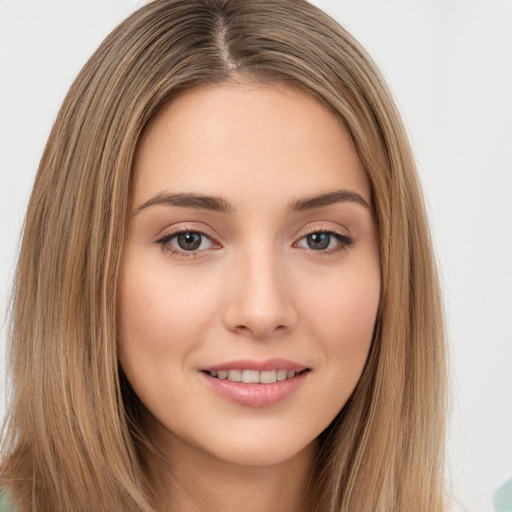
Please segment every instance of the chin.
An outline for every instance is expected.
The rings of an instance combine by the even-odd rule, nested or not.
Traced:
[[[265,467],[285,464],[305,455],[310,452],[312,453],[316,452],[316,440],[311,441],[305,445],[301,443],[292,444],[286,443],[272,441],[265,443],[235,443],[231,442],[226,448],[220,446],[216,447],[209,447],[211,454],[226,463],[231,465],[249,467]]]
[[[238,466],[269,466],[282,464],[309,453],[316,453],[317,441],[315,433],[305,437],[305,433],[300,428],[295,432],[288,426],[266,425],[252,426],[252,428],[226,429],[220,432],[212,432],[210,436],[203,441],[201,451],[209,453],[213,457],[226,463]]]

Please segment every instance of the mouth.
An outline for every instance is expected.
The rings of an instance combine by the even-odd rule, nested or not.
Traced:
[[[309,368],[294,370],[283,368],[267,370],[260,371],[251,369],[242,369],[202,370],[202,372],[211,377],[216,379],[248,384],[273,384],[277,382],[282,382],[296,377],[310,371]]]
[[[265,361],[243,360],[233,361],[210,367],[200,369],[199,374],[203,376],[204,382],[214,393],[223,398],[240,405],[259,408],[273,406],[295,395],[308,379],[308,375],[312,370],[308,367],[289,361],[281,359],[274,359]]]

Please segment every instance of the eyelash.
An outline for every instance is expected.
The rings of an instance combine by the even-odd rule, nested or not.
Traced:
[[[340,244],[339,246],[333,249],[325,250],[319,250],[309,249],[318,255],[325,256],[334,255],[343,251],[350,249],[355,243],[354,239],[331,228],[323,228],[319,227],[307,232],[299,239],[297,243],[302,240],[311,235],[316,234],[326,234],[337,239]]]
[[[188,251],[174,248],[167,245],[170,241],[182,234],[190,233],[197,234],[210,240],[215,244],[219,244],[214,239],[202,230],[195,228],[189,228],[185,227],[167,234],[156,240],[156,244],[164,251],[173,255],[177,255],[184,259],[196,258],[207,249]],[[349,249],[354,245],[355,241],[353,238],[335,231],[331,228],[327,229],[317,228],[304,234],[294,245],[309,236],[315,234],[326,234],[338,240],[340,246],[333,249],[323,250],[317,250],[311,249],[309,250],[321,256],[330,256]]]
[[[165,235],[156,241],[156,244],[159,245],[162,250],[173,255],[178,255],[184,259],[195,258],[199,256],[202,251],[187,251],[178,249],[167,245],[170,241],[182,234],[190,233],[197,234],[210,240],[214,243],[217,244],[212,237],[205,232],[199,229],[195,228],[189,228],[185,227],[169,233]]]

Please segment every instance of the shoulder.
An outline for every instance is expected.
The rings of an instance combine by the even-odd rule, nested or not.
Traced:
[[[7,491],[3,489],[0,489],[0,512],[14,512],[14,508],[13,510],[9,497],[9,496]]]

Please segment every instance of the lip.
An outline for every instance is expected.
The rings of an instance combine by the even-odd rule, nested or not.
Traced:
[[[219,364],[215,364],[199,369],[199,371],[216,370],[214,371],[225,370],[238,369],[242,370],[247,369],[247,370],[264,371],[281,369],[292,370],[298,373],[306,369],[308,367],[292,361],[278,358],[273,358],[262,361],[258,361],[246,359],[240,360],[235,360]]]
[[[271,359],[263,361],[240,360],[209,366],[199,371],[199,375],[210,389],[223,398],[240,405],[257,408],[268,407],[278,404],[293,395],[299,388],[303,386],[310,372],[308,367],[294,362],[282,359]],[[298,373],[292,378],[269,384],[235,382],[210,376],[206,370],[230,370],[232,369],[244,369],[260,371],[279,369],[293,370]]]

